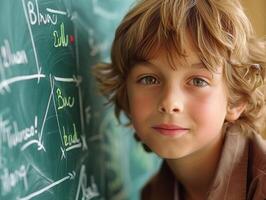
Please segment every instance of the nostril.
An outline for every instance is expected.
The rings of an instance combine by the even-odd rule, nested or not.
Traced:
[[[158,107],[158,111],[162,113],[175,113],[180,112],[180,109],[176,106],[172,106],[168,108],[169,107],[161,105]]]
[[[162,106],[160,106],[159,109],[160,112],[166,112],[165,108]]]
[[[168,113],[175,112],[179,112],[179,109],[177,108],[175,108],[167,110],[165,107],[161,106],[159,109],[160,112]]]
[[[176,107],[175,109],[174,107],[173,112],[178,112],[179,111]]]

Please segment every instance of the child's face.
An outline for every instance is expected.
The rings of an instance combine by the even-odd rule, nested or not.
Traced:
[[[152,59],[134,66],[129,74],[127,82],[127,86],[130,114],[133,125],[139,138],[153,151],[163,158],[179,158],[189,155],[213,144],[221,136],[222,128],[227,112],[227,101],[226,88],[222,73],[222,67],[218,67],[217,72],[213,73],[207,70],[201,62],[198,56],[190,46],[186,50],[188,56],[186,61],[177,58],[174,62],[176,70],[171,68],[166,56],[164,49],[160,49],[159,53]]]

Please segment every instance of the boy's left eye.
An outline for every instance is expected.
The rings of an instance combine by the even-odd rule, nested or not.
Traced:
[[[204,87],[209,85],[208,82],[201,78],[194,78],[190,80],[189,83],[191,85],[198,87]]]

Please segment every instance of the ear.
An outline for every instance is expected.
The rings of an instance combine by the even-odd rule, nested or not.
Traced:
[[[226,118],[227,121],[232,122],[238,119],[242,113],[245,109],[247,104],[244,102],[240,103],[238,105],[232,106],[228,105],[227,109]]]

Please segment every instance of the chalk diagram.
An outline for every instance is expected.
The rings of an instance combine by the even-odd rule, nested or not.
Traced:
[[[38,16],[33,13],[33,6],[38,7],[38,2],[35,0],[21,0],[30,37],[36,66],[36,73],[34,74],[17,76],[9,78],[5,77],[5,72],[2,66],[0,66],[0,73],[1,77],[0,86],[0,96],[3,96],[7,93],[12,93],[12,85],[31,80],[37,80],[37,87],[42,80],[49,80],[50,88],[50,92],[46,108],[43,112],[42,119],[38,118],[37,113],[32,120],[32,126],[22,129],[18,126],[16,121],[12,121],[12,122],[5,118],[6,113],[0,113],[0,131],[2,132],[0,136],[0,144],[5,144],[11,149],[20,144],[20,152],[26,151],[29,147],[34,148],[38,151],[46,152],[44,137],[45,133],[45,127],[51,108],[54,108],[53,112],[54,112],[58,130],[61,141],[60,149],[61,153],[60,160],[66,160],[68,153],[76,149],[80,149],[85,152],[88,149],[84,126],[83,105],[81,94],[81,89],[80,85],[82,81],[81,77],[77,75],[73,75],[69,77],[61,77],[50,74],[45,74],[43,71],[39,61],[38,54],[34,39],[32,28],[33,23],[40,24],[57,24],[57,15],[69,17],[68,13],[66,11],[50,8],[46,8],[46,14],[38,13]],[[56,97],[57,90],[55,86],[57,83],[72,85],[77,88],[78,98],[78,105],[80,116],[80,124],[81,130],[77,137],[68,141],[68,145],[67,147],[63,133],[65,128],[60,124],[60,120],[58,116]],[[71,181],[79,177],[77,191],[75,198],[77,200],[81,198],[87,200],[100,196],[98,189],[93,176],[89,176],[90,180],[87,180],[86,167],[83,163],[79,172],[73,170],[68,172],[61,178],[57,180],[51,180],[47,178],[52,183],[44,187],[25,196],[17,196],[16,200],[29,200],[67,181]],[[0,156],[0,166],[6,174],[1,176],[0,182],[7,180],[8,176],[15,177],[15,181],[11,184],[6,186],[2,186],[5,193],[11,192],[12,188],[15,188],[17,183],[22,181],[26,190],[28,189],[27,173],[29,166],[22,164],[18,169],[11,172],[5,167],[5,160]],[[12,52],[9,41],[6,39],[1,49],[7,53],[9,63],[0,63],[8,65],[27,64],[28,60],[25,51]],[[74,39],[73,36],[69,37],[69,41],[58,37],[58,35],[54,34],[57,39],[55,47],[63,46]],[[61,97],[62,105],[66,106],[71,106],[71,102]],[[76,59],[77,73],[79,69],[79,63],[78,58]],[[12,139],[11,132],[13,135],[18,134],[21,139],[19,140],[14,136]],[[72,124],[73,132],[76,132],[76,125]],[[61,36],[64,27],[61,26]],[[31,16],[28,12],[32,12]],[[0,148],[0,154],[1,156],[1,146]]]
[[[5,73],[4,67],[7,68],[11,65],[27,64],[29,60],[25,51],[21,50],[12,53],[12,44],[5,38],[1,47],[5,54],[9,56],[6,62],[0,62],[0,97],[6,94],[12,93],[12,86],[22,82],[24,83],[29,81],[36,80],[36,87],[45,80],[49,86],[49,90],[44,110],[42,110],[31,119],[31,124],[27,127],[22,129],[16,121],[12,121],[5,117],[9,112],[0,113],[0,130],[3,134],[0,137],[0,169],[4,169],[5,176],[0,177],[0,183],[13,176],[15,181],[4,189],[7,193],[15,189],[17,183],[22,182],[26,191],[29,186],[27,175],[30,166],[35,169],[43,177],[47,178],[47,185],[24,195],[17,194],[16,200],[27,200],[35,198],[51,189],[56,187],[61,184],[73,181],[78,184],[76,186],[75,200],[81,199],[88,200],[98,197],[104,199],[100,194],[93,175],[86,174],[86,166],[82,162],[80,168],[74,170],[70,170],[56,180],[52,180],[40,172],[37,167],[26,164],[21,165],[12,171],[5,167],[5,161],[1,155],[1,144],[5,143],[7,147],[11,149],[18,145],[21,152],[25,152],[30,148],[42,153],[43,156],[48,150],[45,141],[46,132],[45,131],[50,112],[54,113],[54,120],[58,130],[60,141],[59,151],[61,160],[67,160],[69,155],[76,150],[86,151],[89,148],[87,142],[98,142],[103,140],[102,135],[97,135],[90,138],[86,138],[85,129],[85,125],[90,124],[91,119],[95,117],[92,105],[84,105],[82,98],[81,86],[83,79],[78,75],[80,69],[79,48],[75,49],[76,60],[75,63],[77,74],[65,77],[55,75],[51,73],[45,73],[45,69],[39,60],[41,60],[37,50],[33,26],[44,25],[60,25],[59,31],[53,33],[55,48],[62,48],[74,42],[77,46],[79,41],[77,30],[74,22],[74,35],[68,35],[65,31],[64,24],[60,23],[59,17],[67,19],[76,22],[86,30],[87,36],[87,44],[91,47],[90,56],[94,57],[107,51],[110,47],[111,42],[109,37],[102,40],[94,37],[97,33],[92,26],[90,28],[77,12],[51,7],[42,8],[37,4],[42,0],[20,0],[23,10],[31,44],[33,57],[35,61],[35,73],[18,76],[8,77]],[[78,125],[81,129],[77,138],[65,141],[64,134],[67,130],[61,123],[57,108],[58,106],[58,94],[63,94],[58,89],[57,84],[69,87],[75,87],[77,92],[77,98],[75,102],[78,106],[80,117],[80,125],[72,124],[70,127],[74,133]],[[113,23],[121,17],[121,13],[110,11],[101,4],[104,1],[96,0],[90,0],[93,15]],[[72,107],[73,101],[66,99],[62,96],[62,105]],[[98,126],[105,127],[106,122],[108,124],[109,119],[104,118]],[[9,137],[11,133],[11,129],[20,136],[20,140],[15,137]]]

